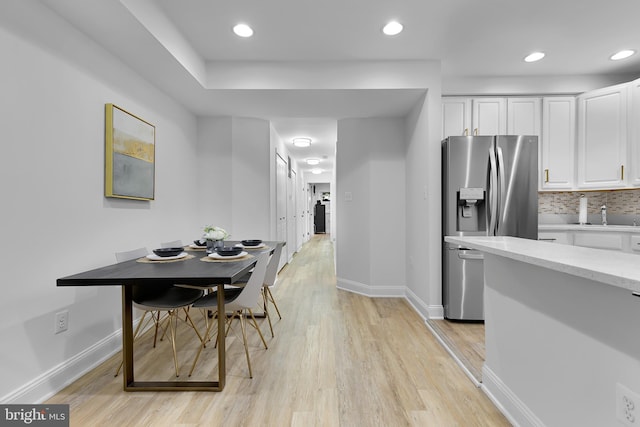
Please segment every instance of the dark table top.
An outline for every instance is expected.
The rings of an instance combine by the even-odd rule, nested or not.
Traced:
[[[267,250],[272,251],[277,242],[265,242],[266,248],[246,250],[253,257],[232,262],[206,262],[200,260],[207,255],[205,251],[188,251],[194,258],[180,261],[164,263],[162,262],[148,263],[137,262],[135,259],[87,271],[57,279],[57,286],[90,286],[164,284],[186,284],[206,287],[212,285],[233,283],[241,278],[251,270],[257,261],[257,255]],[[227,242],[231,245],[239,242]]]

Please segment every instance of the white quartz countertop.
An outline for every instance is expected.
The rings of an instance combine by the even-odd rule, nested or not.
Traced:
[[[571,224],[539,224],[538,230],[543,232],[546,231],[585,231],[606,232],[629,233],[635,233],[640,234],[640,226],[622,225],[608,225],[604,226],[600,224],[587,225]]]
[[[626,253],[559,244],[549,242],[502,236],[486,236],[470,237],[446,236],[445,241],[451,243],[535,265],[600,282],[640,293],[640,260],[638,255]]]

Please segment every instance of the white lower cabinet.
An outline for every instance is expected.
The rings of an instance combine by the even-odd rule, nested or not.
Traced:
[[[622,251],[624,247],[624,237],[628,237],[620,233],[596,232],[575,232],[573,243],[576,246],[591,247],[589,248],[615,250]]]
[[[640,234],[632,234],[628,232],[612,231],[597,231],[575,230],[570,230],[566,231],[539,231],[538,236],[538,240],[562,244],[601,249],[618,251],[640,255]]]
[[[555,243],[565,244],[572,245],[573,243],[573,237],[570,232],[539,232],[538,240],[543,241],[547,241]]]

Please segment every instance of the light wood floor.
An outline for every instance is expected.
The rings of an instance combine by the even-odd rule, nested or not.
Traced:
[[[485,334],[484,323],[472,322],[451,321],[440,319],[429,319],[427,322],[435,332],[456,356],[478,383],[482,383],[482,369],[485,359]]]
[[[275,338],[271,338],[266,320],[259,320],[270,349],[261,348],[256,332],[249,329],[254,379],[249,379],[241,341],[231,332],[227,341],[227,385],[222,393],[200,392],[122,392],[122,378],[113,375],[121,357],[115,356],[50,399],[48,403],[70,403],[72,426],[364,426],[506,426],[510,425],[480,389],[476,388],[428,330],[423,321],[403,299],[380,298],[372,299],[337,289],[333,263],[333,251],[328,234],[312,238],[281,273],[274,293],[284,318],[274,323]],[[174,377],[169,342],[163,341],[153,350],[148,333],[136,342],[136,380]],[[179,325],[181,379],[186,378],[197,344],[195,334],[184,325]],[[204,352],[193,379],[201,379],[215,371],[215,350],[209,345]]]

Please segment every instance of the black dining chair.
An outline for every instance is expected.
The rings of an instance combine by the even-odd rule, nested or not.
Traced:
[[[249,279],[244,287],[230,288],[224,290],[224,313],[217,313],[217,291],[210,292],[191,305],[195,308],[200,308],[204,310],[212,310],[219,316],[226,316],[230,311],[231,315],[227,318],[227,327],[225,335],[229,332],[233,320],[237,317],[240,324],[250,378],[253,378],[248,346],[246,331],[246,321],[247,313],[250,318],[249,325],[253,326],[257,331],[266,350],[268,348],[267,344],[252,311],[255,306],[260,294],[270,256],[271,255],[267,252],[257,255],[258,259]],[[189,376],[193,373],[199,357],[207,342],[211,340],[211,332],[212,326],[218,322],[208,321],[202,342],[194,360]]]
[[[176,345],[176,329],[178,320],[177,312],[182,309],[187,320],[202,342],[202,337],[199,333],[189,314],[188,309],[193,303],[203,296],[204,292],[202,289],[187,288],[170,285],[155,285],[151,286],[132,286],[132,300],[135,307],[144,311],[134,333],[134,340],[138,335],[148,313],[151,317],[155,325],[154,344],[155,348],[159,327],[167,320],[170,339],[172,346],[176,377],[180,376],[179,372]],[[149,253],[145,247],[129,251],[116,253],[116,261],[123,262],[144,257]],[[116,377],[122,367],[122,362],[116,373]]]

